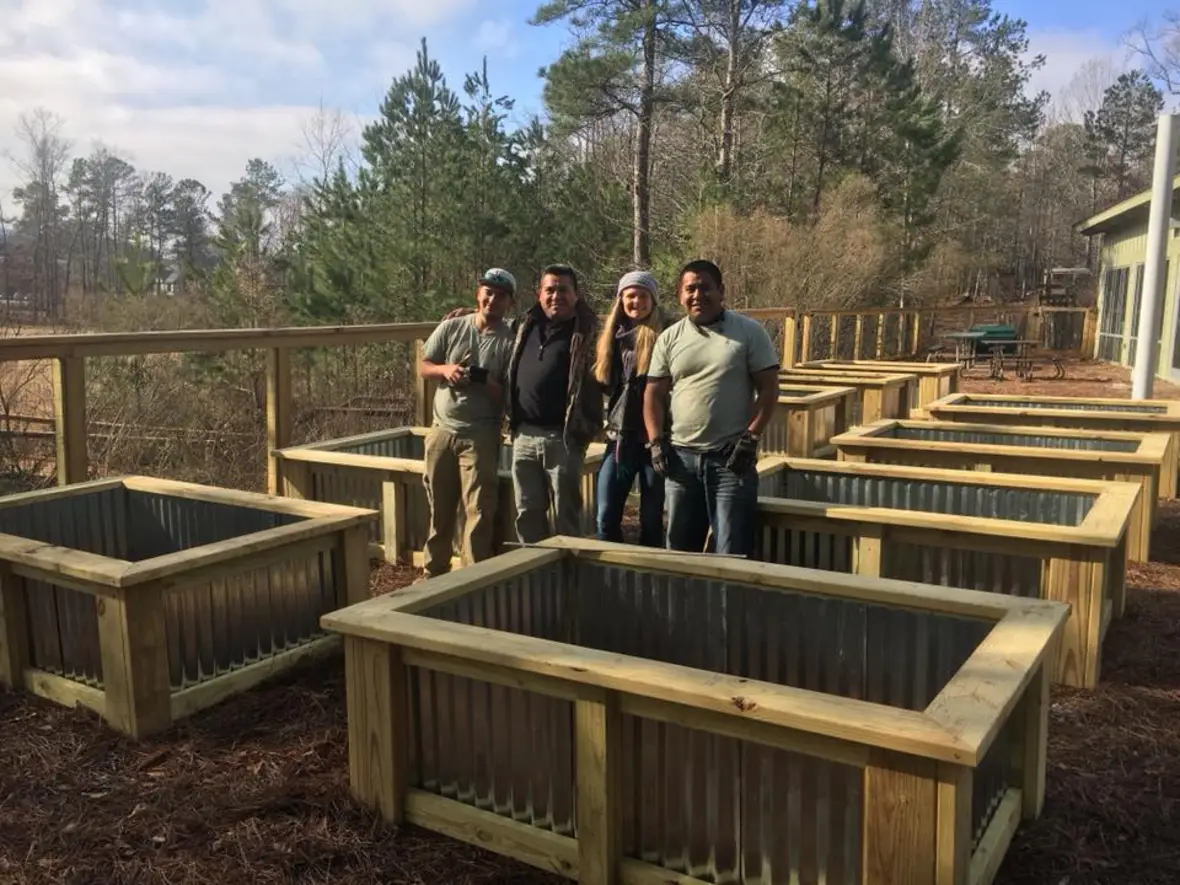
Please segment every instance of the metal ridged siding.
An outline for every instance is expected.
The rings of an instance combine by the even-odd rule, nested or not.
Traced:
[[[814,388],[789,388],[780,386],[778,394],[780,399],[785,398],[807,398],[813,396],[820,391]]]
[[[249,570],[210,583],[168,592],[165,598],[165,629],[169,658],[170,685],[175,691],[224,674],[304,644],[325,635],[319,626],[319,617],[338,608],[333,551],[326,552],[294,558],[262,568]]]
[[[569,835],[574,833],[574,785],[573,708],[570,702],[465,678],[410,668],[411,735],[410,766],[413,785],[537,827]],[[568,599],[560,565],[553,565],[468,595],[423,613],[458,623],[478,625],[536,637],[560,640],[569,634]]]
[[[975,590],[1000,593],[1017,597],[1040,598],[1044,565],[1043,560],[1036,557],[907,544],[903,545],[886,545],[882,552],[881,577]]]
[[[129,560],[139,561],[230,539],[298,522],[303,518],[294,515],[222,503],[137,491],[127,491]]]
[[[1012,743],[1015,732],[1012,719],[1008,719],[1001,727],[995,739],[974,771],[972,790],[972,846],[977,846],[1001,801],[1008,790],[1011,771]]]
[[[874,437],[925,442],[940,442],[973,445],[992,445],[1082,451],[1122,453],[1136,453],[1140,444],[1134,440],[1100,439],[997,432],[965,431],[948,428],[923,428],[911,426],[894,426],[870,435]]]
[[[424,612],[431,616],[595,648],[916,709],[924,708],[989,631],[991,625],[973,620],[618,567],[565,561]],[[666,723],[623,716],[624,853],[679,873],[717,882],[860,884],[863,797],[861,769]],[[411,680],[412,768],[415,785],[548,829],[573,828],[573,712],[569,703],[449,676],[415,671]]]
[[[1125,403],[1101,403],[1047,402],[1021,399],[1001,400],[978,400],[969,398],[963,401],[950,404],[954,406],[967,406],[976,408],[1011,409],[1036,409],[1090,412],[1119,412],[1149,414],[1166,414],[1167,408],[1161,405],[1148,405],[1129,402]]]
[[[332,552],[325,552],[190,588],[168,591],[165,596],[165,626],[171,686],[177,690],[322,636],[318,626],[319,616],[337,608]],[[129,490],[119,487],[0,509],[0,531],[116,559],[139,561],[297,522],[300,517],[239,506]],[[28,609],[31,662],[35,668],[101,688],[102,670],[95,596],[40,581],[23,580]]]
[[[419,460],[424,459],[425,437],[411,433],[361,442],[345,443],[320,447],[322,450],[381,457],[401,458]]]
[[[753,586],[586,563],[578,568],[574,643],[583,646],[914,710],[924,709],[991,630],[988,622],[800,593],[768,591]]]
[[[872,507],[1069,526],[1081,525],[1097,497],[1087,494],[915,479],[872,476],[848,473],[786,469],[777,473],[777,496],[804,501],[863,507]]]
[[[21,579],[26,598],[31,663],[33,667],[96,687],[101,685],[102,673],[97,616],[94,596],[37,580]],[[119,559],[128,559],[128,543],[126,493],[121,486],[61,498],[32,502],[0,510],[0,532]]]

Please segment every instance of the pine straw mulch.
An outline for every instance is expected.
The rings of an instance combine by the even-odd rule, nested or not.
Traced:
[[[0,690],[0,884],[74,885],[335,883],[357,885],[550,885],[565,881],[409,826],[397,832],[354,805],[349,796],[342,662],[339,656],[307,665],[183,722],[166,735],[136,744],[111,733],[94,715]],[[1130,568],[1127,616],[1109,629],[1101,685],[1095,692],[1054,687],[1051,714],[1047,795],[1044,816],[1019,830],[996,881],[1001,885],[1170,885],[1180,878],[1180,502],[1163,505],[1150,563]],[[1124,396],[1112,386],[1126,383],[1126,370],[1093,364],[1070,383],[1069,395]],[[384,566],[374,571],[374,593],[388,592],[411,582],[415,571]],[[1031,393],[1057,393],[1064,382],[1033,383]]]
[[[1002,382],[988,378],[988,369],[976,367],[961,375],[961,390],[966,393],[1049,396],[1068,396],[1114,398],[1129,398],[1131,390],[1130,371],[1127,367],[1097,361],[1065,359],[1064,364],[1066,375],[1065,379],[1053,380],[1042,367],[1035,370],[1033,381],[1020,380],[1010,371]],[[1153,385],[1153,398],[1180,399],[1180,386],[1156,379]]]

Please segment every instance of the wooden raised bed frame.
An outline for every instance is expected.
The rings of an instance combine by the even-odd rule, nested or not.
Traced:
[[[919,383],[916,389],[912,391],[911,414],[921,411],[927,404],[959,391],[961,376],[959,363],[933,363],[881,360],[814,360],[804,364],[798,368],[815,369],[838,373],[842,371],[871,372],[885,374],[902,373],[918,375]]]
[[[1038,817],[1044,798],[1049,689],[1046,668],[1067,613],[1060,604],[698,555],[672,554],[572,538],[556,538],[325,616],[322,625],[345,635],[350,788],[357,799],[393,823],[412,823],[590,885],[705,885],[705,881],[762,882],[765,863],[774,865],[776,880],[934,885],[986,885],[992,881],[1020,820]],[[806,643],[820,670],[776,669],[757,637],[777,637],[788,650],[793,629],[837,629],[845,629]],[[905,678],[890,687],[876,677],[909,671],[928,654],[941,662],[911,694]],[[715,599],[746,615],[719,629],[705,611]],[[828,659],[845,661],[847,682],[821,684]],[[883,689],[885,703],[861,699]]]
[[[1099,682],[1102,644],[1111,619],[1122,616],[1125,604],[1126,534],[1141,489],[1137,484],[775,457],[760,460],[759,558],[766,561],[1066,602],[1072,606],[1053,675],[1055,682],[1093,689]],[[960,515],[955,511],[1015,510],[1012,516]],[[1038,520],[1026,515],[1031,507],[1049,514]],[[1071,520],[1084,512],[1079,524]]]
[[[1176,455],[1180,459],[1180,401],[1166,400],[1149,400],[1133,401],[1129,399],[967,394],[960,391],[928,405],[927,416],[935,420],[1005,425],[1053,427],[1105,431],[1111,430],[1143,433],[1166,432],[1173,436]],[[1173,462],[1165,467],[1160,484],[1162,497],[1173,498],[1177,495],[1177,463]]]
[[[420,452],[429,427],[402,427],[280,449],[276,452],[282,493],[288,497],[354,505],[378,510],[382,518],[371,527],[370,550],[373,556],[392,562],[421,566],[429,527],[429,506],[422,480],[426,464]],[[512,444],[503,443],[498,512],[496,546],[517,542],[515,499],[507,452]],[[597,477],[605,451],[603,443],[591,443],[586,454],[582,484],[583,504],[583,531],[590,536],[596,529]],[[455,532],[455,567],[459,566],[463,527],[463,512],[461,504]],[[409,457],[387,454],[401,451],[416,453]],[[369,449],[383,454],[363,453],[346,449]]]
[[[856,428],[833,439],[840,461],[1043,476],[1138,483],[1143,490],[1133,511],[1128,532],[1128,556],[1135,561],[1147,561],[1160,497],[1160,477],[1166,464],[1175,463],[1174,439],[1168,433],[1132,433],[924,421],[884,421]]]
[[[119,731],[138,739],[165,729],[177,720],[247,689],[289,666],[338,644],[338,638],[320,633],[318,619],[323,613],[369,598],[368,525],[375,512],[138,476],[126,476],[0,498],[0,522],[8,533],[0,534],[0,683],[25,689],[62,705],[90,707]],[[34,531],[12,535],[12,525],[29,526]]]
[[[910,405],[918,385],[918,376],[910,374],[884,374],[869,372],[830,372],[822,370],[799,368],[779,372],[779,388],[818,386],[838,386],[855,388],[858,393],[857,413],[850,418],[853,426],[887,418],[904,418],[909,416]]]
[[[820,386],[794,387],[782,386],[779,391],[778,403],[773,417],[762,436],[760,451],[766,454],[781,454],[803,457],[834,457],[835,449],[830,443],[831,438],[842,433],[850,427],[858,392],[852,387],[824,387]]]

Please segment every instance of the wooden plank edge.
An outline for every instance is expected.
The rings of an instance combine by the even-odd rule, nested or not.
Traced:
[[[579,875],[578,845],[574,838],[538,828],[422,790],[412,789],[406,795],[406,822],[575,881]],[[626,857],[619,864],[620,881],[626,885],[708,885],[704,881]]]
[[[498,581],[508,580],[525,572],[557,561],[564,555],[560,550],[532,547],[524,547],[508,551],[497,556],[399,590],[323,615],[320,621],[322,628],[347,633],[350,627],[377,614],[393,612],[413,613],[449,601]]]
[[[354,620],[339,632],[352,636],[465,659],[473,665],[487,664],[568,682],[589,685],[733,716],[739,720],[790,728],[842,741],[864,744],[941,761],[968,763],[976,758],[972,748],[924,713],[792,687],[510,633],[485,627],[454,623],[393,610]]]
[[[377,512],[369,509],[249,491],[143,476],[129,476],[124,479],[124,486],[130,490],[161,494],[177,495],[190,499],[263,510],[311,518],[324,518],[335,517],[347,522],[373,518]]]
[[[123,571],[118,586],[128,588],[156,581],[164,581],[171,587],[202,580],[204,571],[225,564],[241,565],[244,570],[252,560],[264,561],[264,554],[273,555],[273,551],[283,550],[297,556],[299,547],[307,546],[308,555],[332,544],[341,530],[365,523],[369,518],[350,518],[343,520],[333,517],[319,517],[155,557],[133,563]],[[369,511],[375,519],[377,511]]]
[[[106,695],[102,688],[93,686],[36,668],[30,667],[23,670],[24,689],[37,696],[67,708],[84,707],[105,718],[106,712]]]
[[[57,486],[31,491],[13,493],[0,497],[0,510],[22,505],[66,498],[122,487],[125,479],[121,476],[90,480],[62,486]]]
[[[1009,788],[996,809],[988,826],[972,854],[968,878],[969,885],[992,885],[1020,822],[1021,816],[1022,799],[1021,790],[1014,788]]]
[[[1038,605],[1012,611],[995,626],[926,708],[924,714],[972,749],[975,755],[972,765],[981,761],[1029,687],[1039,668],[1063,632],[1071,610],[1067,604],[1050,601],[1037,601]]]
[[[917,610],[932,610],[998,621],[1013,610],[1021,610],[1030,605],[1041,605],[1040,601],[982,591],[954,588],[896,579],[839,573],[788,565],[761,562],[738,557],[725,557],[652,549],[585,538],[559,536],[542,541],[537,546],[564,550],[577,557],[592,561],[697,577],[705,576],[777,590],[824,595],[876,603],[884,603]]]
[[[194,685],[172,692],[170,696],[171,719],[175,722],[257,686],[266,680],[302,662],[324,656],[339,649],[342,644],[342,637],[333,635],[318,638]]]
[[[75,587],[82,585],[83,592],[88,592],[83,585],[89,584],[96,585],[94,593],[98,594],[98,586],[110,588],[119,587],[126,572],[132,565],[129,561],[95,554],[84,551],[12,535],[0,534],[0,560],[7,560],[13,564],[14,572],[21,573],[22,568],[36,572],[52,583],[56,575],[73,580]]]

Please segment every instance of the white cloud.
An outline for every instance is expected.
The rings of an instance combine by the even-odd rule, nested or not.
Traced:
[[[6,215],[14,212],[10,190],[19,183],[19,173],[4,157],[24,152],[14,131],[21,114],[42,106],[63,119],[62,135],[72,143],[74,156],[84,155],[100,143],[125,157],[142,171],[163,171],[176,178],[195,177],[217,194],[242,175],[247,159],[257,156],[286,165],[301,150],[303,128],[321,105],[372,108],[391,78],[411,64],[418,31],[451,22],[476,5],[473,0],[198,0],[195,4],[136,0],[0,0],[0,187],[0,207]]]
[[[521,46],[515,36],[512,23],[503,19],[498,20],[485,20],[480,23],[472,40],[473,47],[480,51],[497,58],[515,58]]]
[[[1044,29],[1029,31],[1029,56],[1044,55],[1046,64],[1032,74],[1028,88],[1032,94],[1045,90],[1060,109],[1064,91],[1069,87],[1074,78],[1088,63],[1093,67],[1097,63],[1113,72],[1112,77],[1132,66],[1133,60],[1129,51],[1120,43],[1118,35],[1090,29],[1075,30]],[[1076,104],[1067,100],[1066,105]],[[1071,117],[1073,112],[1064,112]]]

